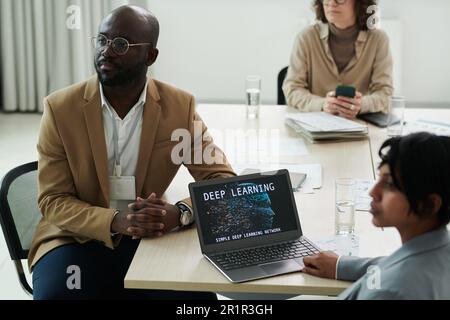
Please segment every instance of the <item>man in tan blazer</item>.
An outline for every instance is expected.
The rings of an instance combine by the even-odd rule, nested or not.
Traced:
[[[147,77],[147,70],[155,61],[158,55],[156,47],[159,31],[158,20],[149,12],[139,7],[125,6],[117,9],[104,19],[100,27],[98,36],[94,38],[96,76],[52,94],[44,100],[44,110],[38,143],[39,161],[38,177],[39,183],[39,207],[43,216],[36,230],[29,256],[29,265],[33,272],[34,299],[99,298],[211,298],[216,296],[206,293],[187,293],[164,291],[137,291],[123,289],[123,280],[140,238],[161,236],[177,227],[193,223],[189,199],[185,199],[174,205],[159,198],[166,190],[180,167],[180,163],[173,161],[172,151],[179,141],[171,141],[171,134],[179,128],[194,133],[194,124],[201,124],[202,134],[206,132],[206,127],[195,111],[194,98],[188,93]],[[223,163],[194,163],[188,160],[194,153],[183,155],[184,163],[195,180],[201,180],[235,175],[224,156],[211,140],[201,141],[202,149],[210,148],[216,157],[224,159]],[[191,144],[198,143],[198,137],[192,135]]]

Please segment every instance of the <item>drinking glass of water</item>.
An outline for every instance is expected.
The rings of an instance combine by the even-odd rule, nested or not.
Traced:
[[[247,76],[246,81],[246,96],[247,114],[247,118],[252,119],[258,118],[259,114],[260,103],[261,81],[261,76]]]
[[[401,136],[403,132],[404,117],[405,103],[405,98],[400,96],[393,96],[389,98],[389,107],[387,127],[387,133],[388,137]]]
[[[355,223],[355,211],[356,189],[356,181],[353,179],[344,178],[340,178],[335,180],[335,231],[336,235],[350,235],[354,233]]]

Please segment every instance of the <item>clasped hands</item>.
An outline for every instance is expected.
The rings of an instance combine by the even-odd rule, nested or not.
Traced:
[[[174,205],[170,204],[163,200],[157,197],[155,193],[152,193],[149,197],[145,199],[138,197],[135,202],[129,204],[127,210],[121,210],[115,217],[111,225],[111,231],[131,236],[135,239],[138,239],[150,237],[159,237],[168,232],[179,225],[179,220],[180,210]]]
[[[360,92],[356,92],[356,96],[354,98],[342,97],[336,97],[334,91],[327,93],[324,104],[323,111],[331,114],[343,117],[349,119],[354,119],[359,113],[361,111],[362,95]]]

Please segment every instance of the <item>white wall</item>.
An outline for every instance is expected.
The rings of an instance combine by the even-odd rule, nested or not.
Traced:
[[[403,26],[403,77],[403,92],[410,101],[450,102],[450,1],[446,0],[382,0],[382,15],[387,19],[399,19]]]
[[[163,0],[159,1],[151,1],[150,9],[158,16],[161,26],[161,33],[159,47],[161,51],[159,60],[153,69],[156,77],[181,87],[195,94],[200,101],[235,102],[244,101],[244,80],[246,75],[258,74],[262,76],[262,102],[274,102],[276,98],[276,76],[279,70],[288,64],[290,52],[296,33],[309,23],[307,19],[313,17],[307,1],[288,1],[281,6],[278,1],[244,0],[196,0],[192,1],[174,0]]]
[[[287,64],[295,35],[314,18],[310,8],[311,0],[136,0],[135,3],[147,3],[147,7],[155,13],[161,23],[161,32],[159,45],[160,56],[153,69],[155,77],[192,92],[200,101],[217,102],[242,102],[245,75],[258,74],[263,78],[263,103],[274,103],[276,99],[276,76],[279,70]],[[398,93],[404,94],[410,102],[443,102],[450,103],[450,25],[445,18],[450,12],[450,0],[381,0],[382,20],[387,20],[384,26],[392,38],[392,47],[396,61],[396,81],[400,81]]]

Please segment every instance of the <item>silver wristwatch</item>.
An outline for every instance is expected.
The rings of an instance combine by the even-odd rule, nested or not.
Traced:
[[[180,222],[181,226],[188,226],[194,222],[194,219],[192,211],[187,205],[181,202],[179,202],[175,205],[179,208],[180,212]]]
[[[112,238],[118,235],[120,233],[118,232],[113,232],[111,229],[110,233],[111,237]],[[111,220],[114,220],[116,216],[120,213],[120,210],[116,210],[114,213],[113,219]]]

